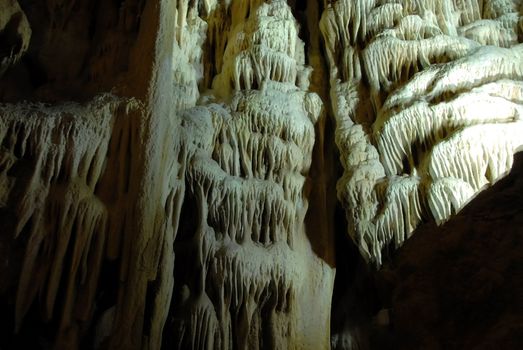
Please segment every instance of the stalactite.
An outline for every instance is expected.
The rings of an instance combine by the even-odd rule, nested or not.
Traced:
[[[214,61],[223,63],[212,85],[216,98],[206,97],[199,106],[185,112],[183,125],[194,147],[187,171],[188,197],[199,209],[194,232],[178,243],[198,251],[197,276],[182,277],[180,294],[185,295],[179,311],[175,311],[174,329],[177,348],[204,348],[300,348],[300,343],[306,341],[320,348],[326,347],[325,338],[315,338],[304,331],[307,326],[294,315],[299,303],[303,303],[306,288],[317,291],[327,303],[329,291],[319,281],[327,281],[333,277],[319,260],[309,257],[310,251],[303,247],[303,222],[307,204],[303,191],[314,145],[314,126],[322,107],[319,97],[304,90],[310,69],[304,65],[304,45],[297,37],[298,29],[289,7],[283,0],[266,3],[247,4],[249,10],[233,7],[232,22],[226,47],[221,46],[223,58]],[[319,276],[305,281],[300,263],[303,258]],[[194,265],[194,255],[179,252],[183,264]],[[223,16],[221,10],[215,10],[215,16]],[[244,21],[238,20],[241,15],[247,16]]]
[[[518,131],[520,127],[520,104],[521,46],[518,41],[520,14],[512,2],[490,1],[479,3],[475,1],[403,2],[386,1],[378,3],[337,1],[326,9],[320,24],[325,39],[331,71],[331,91],[333,110],[337,122],[336,139],[345,173],[338,183],[338,197],[345,207],[349,226],[348,230],[365,258],[381,265],[381,250],[393,242],[397,248],[409,237],[421,221],[431,217],[441,224],[486,184],[491,184],[510,169],[513,154],[523,142]],[[347,34],[361,32],[363,23],[348,15],[339,18],[339,13],[358,14],[363,8],[365,42]],[[365,96],[369,96],[371,101],[363,102]],[[504,135],[503,140],[492,135]]]
[[[357,0],[317,1],[251,0],[187,0],[103,2],[49,0],[29,6],[27,1],[0,0],[0,99],[13,102],[0,103],[0,232],[0,248],[21,246],[21,258],[8,250],[5,266],[19,266],[19,278],[9,277],[0,295],[17,295],[5,308],[12,308],[14,329],[24,337],[39,316],[52,332],[43,338],[54,348],[139,349],[179,348],[224,349],[293,349],[358,348],[361,334],[332,334],[329,327],[335,267],[334,231],[346,229],[366,261],[379,267],[424,222],[444,223],[481,190],[499,180],[512,166],[513,155],[523,144],[522,4],[509,0],[449,0],[437,1]],[[347,228],[338,228],[335,193],[345,212]],[[343,173],[334,188],[336,173],[336,146]]]
[[[96,189],[103,175],[106,155],[110,147],[111,131],[116,119],[125,118],[130,109],[136,109],[140,106],[134,101],[103,95],[86,105],[71,103],[54,107],[41,104],[4,104],[0,106],[2,155],[2,159],[9,159],[1,169],[2,183],[11,185],[3,188],[9,192],[15,185],[22,191],[16,203],[8,200],[7,204],[17,208],[17,220],[14,233],[15,237],[29,239],[21,271],[16,301],[16,330],[21,327],[24,317],[37,294],[44,296],[44,317],[49,320],[56,316],[60,320],[59,335],[78,331],[77,322],[88,321],[92,315],[95,292],[108,236],[107,225],[109,214],[105,205],[97,196]],[[13,177],[17,164],[30,164],[34,167],[32,173],[19,177]],[[64,284],[64,300],[58,307],[56,301],[60,284]]]

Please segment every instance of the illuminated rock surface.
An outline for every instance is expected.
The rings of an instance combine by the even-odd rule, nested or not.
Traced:
[[[346,211],[349,233],[359,247],[364,258],[378,265],[382,263],[382,250],[389,245],[400,246],[423,220],[445,221],[485,185],[491,184],[510,169],[514,152],[523,144],[521,113],[521,76],[523,72],[523,47],[517,43],[521,33],[520,4],[510,1],[449,1],[408,1],[401,3],[393,1],[338,1],[327,7],[320,23],[329,59],[333,113],[336,119],[336,142],[340,150],[340,159],[345,171],[338,184],[338,196]]]
[[[386,338],[388,321],[399,328],[391,345],[432,346],[432,341],[420,342],[432,321],[423,317],[410,344],[395,337],[404,334],[411,301],[398,291],[410,274],[386,259],[422,226],[447,232],[452,222],[438,229],[477,193],[509,172],[515,151],[523,144],[523,87],[522,4],[516,1],[328,1],[174,1],[0,0],[0,278],[0,348],[122,349],[365,349]],[[413,264],[428,271],[432,263],[422,259]],[[380,276],[370,271],[388,262]]]

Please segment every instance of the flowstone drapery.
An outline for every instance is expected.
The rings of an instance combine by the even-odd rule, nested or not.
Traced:
[[[523,5],[518,1],[447,0],[443,1],[345,0],[334,1],[234,0],[128,0],[122,1],[0,0],[0,280],[0,323],[13,326],[0,328],[0,348],[115,349],[315,349],[363,347],[365,332],[359,324],[339,325],[331,343],[330,322],[336,264],[348,253],[336,245],[348,231],[366,262],[381,266],[383,251],[399,247],[423,221],[444,222],[480,191],[510,170],[514,153],[523,143],[523,44]],[[353,285],[361,276],[338,275],[339,284]],[[342,205],[347,221],[338,214]]]
[[[187,204],[192,210],[185,213],[194,216],[194,222],[186,222],[176,243],[175,251],[181,266],[192,266],[188,271],[175,270],[178,282],[174,295],[179,295],[179,306],[174,312],[173,328],[168,327],[179,348],[238,348],[243,349],[276,348],[295,349],[328,347],[329,341],[324,332],[328,324],[333,277],[333,271],[312,253],[305,234],[304,220],[308,205],[303,191],[314,145],[314,126],[323,105],[316,94],[307,92],[309,67],[304,66],[304,45],[297,35],[298,28],[289,6],[283,1],[273,1],[269,3],[253,4],[242,14],[248,16],[230,28],[221,71],[214,79],[213,87],[195,108],[187,110],[182,114],[182,126],[194,149],[188,158],[187,171]],[[299,315],[306,310],[315,310],[314,322]],[[233,4],[233,14],[242,15]],[[220,7],[216,12],[228,10]]]
[[[309,191],[305,188],[315,142],[315,125],[323,108],[319,96],[308,91],[311,68],[305,65],[304,42],[298,38],[299,27],[286,1],[221,3],[167,2],[158,7],[151,4],[144,6],[139,27],[125,26],[122,35],[139,38],[135,54],[140,57],[139,41],[156,37],[153,59],[140,63],[150,67],[148,88],[124,85],[118,92],[131,98],[105,94],[83,97],[87,102],[2,104],[0,125],[2,145],[0,183],[5,231],[26,241],[15,303],[16,332],[24,330],[24,321],[35,301],[43,306],[45,320],[59,320],[54,344],[55,348],[77,348],[86,336],[92,336],[92,347],[117,349],[174,347],[181,348],[327,348],[329,344],[329,321],[334,269],[314,254],[305,227]],[[109,43],[99,56],[83,58],[96,61],[88,69],[105,69],[113,54]],[[88,82],[111,79],[98,72],[88,71]],[[42,96],[54,98],[60,92],[49,83]],[[118,79],[129,82],[139,81],[137,75],[124,72]],[[106,277],[103,272],[116,264],[118,272]],[[59,8],[73,16],[75,8]],[[7,96],[25,93],[12,90]],[[131,13],[139,8],[127,5]],[[314,319],[305,316],[313,311]]]
[[[398,247],[410,236],[421,221],[432,219],[441,224],[457,211],[485,185],[493,183],[510,169],[514,152],[523,144],[521,114],[522,47],[519,43],[522,19],[518,5],[511,1],[446,1],[427,2],[409,1],[401,3],[393,1],[337,1],[327,7],[320,24],[325,40],[330,69],[332,106],[336,122],[336,139],[345,173],[338,183],[338,196],[346,210],[348,230],[366,259],[380,265],[382,261],[382,250],[391,245]]]

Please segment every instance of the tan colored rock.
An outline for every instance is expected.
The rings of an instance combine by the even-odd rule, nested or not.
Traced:
[[[438,2],[338,1],[327,7],[320,24],[325,39],[331,71],[331,93],[337,125],[336,138],[345,172],[338,184],[338,195],[346,210],[350,233],[366,259],[381,265],[381,251],[390,244],[399,247],[412,233],[421,221],[433,218],[439,223],[444,222],[485,185],[493,183],[510,169],[514,152],[523,144],[520,101],[521,49],[519,44],[521,16],[514,2],[488,1],[481,6],[477,1],[448,1]]]
[[[381,265],[383,249],[400,246],[423,221],[444,222],[485,186],[494,183],[511,168],[513,153],[523,144],[521,114],[523,62],[521,4],[511,1],[446,1],[344,0],[326,2],[321,20],[318,2],[241,0],[97,2],[52,0],[21,9],[16,1],[0,1],[0,49],[0,79],[0,94],[13,103],[0,103],[0,272],[6,281],[0,285],[0,297],[12,311],[16,332],[12,347],[127,349],[316,349],[364,347],[365,330],[359,325],[330,337],[330,323],[336,256],[348,253],[333,245],[337,225],[334,181],[336,164],[330,159],[338,147],[343,173],[337,184],[338,199],[345,210],[349,232],[366,261]],[[26,337],[40,312],[50,331],[43,340]],[[394,311],[376,320],[377,325],[393,323]],[[330,130],[329,112],[335,117],[335,130]],[[326,58],[322,57],[320,31],[323,35]]]
[[[314,144],[314,126],[322,107],[319,97],[304,90],[310,69],[304,66],[303,42],[297,38],[297,26],[289,7],[283,0],[270,3],[251,5],[249,17],[232,27],[224,53],[222,71],[214,78],[213,89],[207,93],[219,95],[212,102],[185,111],[182,116],[182,124],[189,141],[196,147],[189,158],[187,170],[189,188],[187,198],[197,210],[196,221],[180,244],[186,247],[176,255],[183,265],[196,267],[192,274],[180,277],[178,291],[183,297],[175,313],[174,336],[178,348],[286,348],[290,349],[313,348],[328,348],[330,338],[326,337],[334,271],[312,253],[307,241],[303,224],[308,205],[303,190]],[[299,315],[306,309],[316,311],[314,320]],[[240,14],[233,11],[232,18],[237,19]]]
[[[194,2],[182,1],[145,5],[137,45],[156,40],[152,62],[139,62],[151,66],[148,94],[132,99],[103,94],[85,103],[61,102],[51,106],[40,104],[3,104],[0,111],[0,141],[3,145],[0,187],[1,208],[12,210],[13,235],[27,240],[16,300],[16,328],[20,330],[32,304],[40,294],[45,320],[59,320],[54,348],[78,348],[88,329],[94,329],[94,347],[117,349],[159,348],[166,344],[181,348],[215,347],[320,349],[329,347],[329,325],[334,269],[316,256],[311,247],[305,225],[308,201],[305,188],[315,141],[315,126],[323,107],[319,96],[308,90],[311,68],[305,65],[304,43],[298,37],[299,27],[286,1],[261,2],[205,3],[203,7]],[[223,64],[215,67],[215,77],[206,77],[203,65],[208,34],[219,15],[232,30],[208,40],[222,41],[227,34],[227,45],[214,47]],[[99,293],[109,286],[99,275],[108,264],[117,264],[115,295],[99,306]],[[77,84],[78,67],[59,75],[53,67],[50,76]],[[65,31],[56,35],[61,40],[74,34],[74,22],[57,15]],[[109,54],[95,59],[94,70],[104,69],[104,63],[115,59]],[[58,14],[76,15],[75,9],[54,4]],[[50,83],[45,88],[54,99],[61,91]],[[63,54],[90,58],[90,54],[71,49]],[[143,87],[117,87],[116,91],[143,91]],[[210,90],[201,86],[203,79],[215,80]],[[138,75],[128,74],[128,84]],[[90,13],[82,4],[80,13]],[[15,172],[25,163],[24,172]],[[55,35],[48,27],[45,35]]]

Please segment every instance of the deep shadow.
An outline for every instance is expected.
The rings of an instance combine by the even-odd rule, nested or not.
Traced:
[[[396,254],[376,275],[377,286],[384,306],[390,310],[391,322],[390,326],[399,349],[523,349],[523,154],[517,153],[512,171],[509,175],[478,195],[462,210],[441,227],[429,222],[420,226],[413,235]]]

